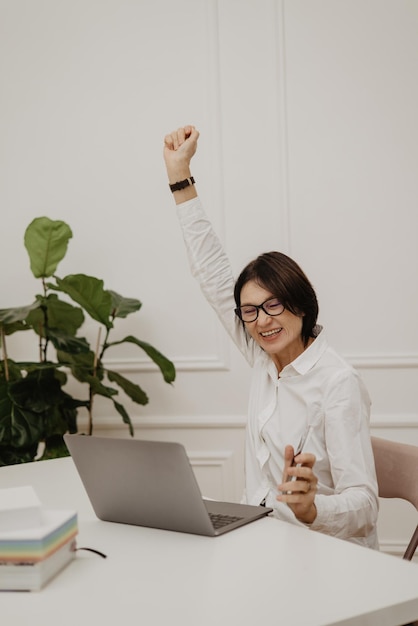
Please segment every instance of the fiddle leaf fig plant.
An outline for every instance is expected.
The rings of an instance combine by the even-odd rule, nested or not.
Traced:
[[[72,231],[65,222],[52,220],[47,217],[41,217],[33,220],[26,229],[24,241],[33,275],[40,280],[41,291],[30,305],[0,310],[0,466],[31,461],[37,458],[40,443],[44,443],[42,459],[69,455],[62,436],[65,432],[78,433],[77,417],[80,411],[86,411],[88,416],[88,435],[93,434],[93,410],[95,396],[101,396],[108,399],[129,429],[130,435],[134,434],[132,422],[123,404],[118,400],[120,391],[137,404],[146,405],[149,401],[144,389],[118,372],[107,368],[104,359],[107,350],[124,343],[132,344],[143,350],[158,367],[166,383],[172,383],[176,377],[174,364],[150,344],[130,335],[121,340],[110,341],[110,336],[115,327],[116,321],[140,310],[142,304],[139,300],[124,297],[114,291],[105,289],[103,280],[83,274],[72,274],[61,278],[56,275],[57,267],[66,254]],[[38,356],[37,361],[14,361],[8,353],[8,337],[18,332],[24,332],[37,344]],[[99,325],[97,339],[93,348],[87,339],[79,334],[87,315]],[[75,398],[66,389],[69,375],[86,389],[85,397]]]

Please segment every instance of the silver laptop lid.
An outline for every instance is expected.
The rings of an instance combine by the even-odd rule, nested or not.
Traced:
[[[217,535],[267,514],[271,509],[231,503],[204,501],[184,446],[178,443],[77,435],[66,434],[64,438],[97,517],[102,520],[211,536]],[[224,514],[238,518],[228,527],[215,530],[210,518],[211,507],[218,514]]]

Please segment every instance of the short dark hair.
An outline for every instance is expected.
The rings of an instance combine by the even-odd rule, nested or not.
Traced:
[[[303,315],[302,338],[305,346],[310,337],[315,336],[314,330],[317,320],[319,308],[315,290],[300,266],[293,259],[282,253],[274,251],[262,254],[248,264],[242,271],[235,284],[234,291],[234,296],[237,307],[241,306],[241,292],[244,285],[250,281],[254,281],[266,290],[270,291],[273,296],[278,297],[287,310],[296,315]]]

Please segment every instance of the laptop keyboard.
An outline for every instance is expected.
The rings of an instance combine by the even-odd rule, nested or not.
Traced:
[[[222,514],[210,513],[210,518],[215,529],[218,529],[231,523],[238,521],[242,519],[241,517],[234,516]]]

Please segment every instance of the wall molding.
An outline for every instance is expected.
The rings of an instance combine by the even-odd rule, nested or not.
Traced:
[[[229,370],[229,361],[227,351],[222,350],[219,355],[203,355],[198,357],[184,356],[171,359],[174,363],[177,372],[201,371],[205,372],[216,371],[225,371]],[[145,359],[134,359],[127,358],[125,359],[108,359],[104,360],[105,367],[122,372],[139,373],[148,373],[159,372],[159,368],[152,362]]]
[[[188,451],[187,455],[190,460],[192,465],[199,466],[214,466],[221,467],[228,461],[233,457],[233,450],[212,450],[210,451]]]
[[[167,416],[135,416],[131,417],[135,431],[149,429],[162,430],[185,429],[199,430],[206,429],[245,429],[246,425],[246,417],[233,415],[221,416]],[[126,432],[126,426],[122,421],[120,416],[116,415],[112,416],[103,416],[94,418],[94,425],[95,431],[120,430]],[[78,423],[80,431],[87,424],[87,420],[79,419]]]
[[[136,416],[131,417],[134,428],[137,431],[148,429],[162,430],[185,429],[199,430],[206,429],[246,429],[246,415],[172,416]],[[382,429],[395,431],[401,429],[418,429],[418,413],[410,414],[378,414],[371,417],[371,429],[376,430]],[[120,415],[95,417],[94,422],[95,430],[126,430],[126,425],[122,423]],[[79,428],[84,427],[84,420],[79,418]]]
[[[359,355],[345,355],[345,357],[350,364],[359,369],[401,369],[418,368],[418,354],[399,354],[395,355],[391,354],[374,354]]]
[[[204,372],[217,371],[226,371],[230,369],[229,350],[229,338],[220,324],[217,332],[217,355],[201,355],[199,357],[183,356],[176,357],[172,359],[178,372],[200,371]],[[418,368],[418,355],[410,354],[388,355],[368,354],[370,355],[345,355],[346,360],[354,367],[358,369],[409,369]],[[123,372],[139,373],[159,371],[157,365],[145,358],[125,358],[121,359],[105,359],[105,366]]]
[[[283,250],[291,254],[292,238],[290,208],[289,157],[288,124],[287,85],[286,48],[285,25],[285,9],[283,0],[277,0],[274,6],[275,18],[276,42],[277,73],[276,90],[278,122],[278,133],[277,144],[279,147],[279,158],[281,175],[278,182],[277,195],[281,200],[281,205],[282,211],[281,216],[283,221],[282,238]]]
[[[210,493],[216,495],[216,499],[233,500],[236,496],[235,492],[234,471],[234,450],[221,450],[195,451],[191,450],[186,452],[197,479],[203,496],[209,496]]]
[[[378,414],[375,416],[372,415],[370,424],[372,429],[389,429],[393,430],[406,429],[418,429],[418,413],[413,413],[411,414]]]

